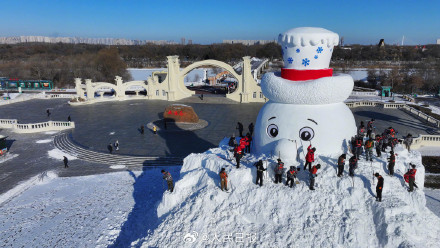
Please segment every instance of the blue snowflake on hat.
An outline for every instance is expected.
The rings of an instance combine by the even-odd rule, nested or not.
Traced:
[[[302,65],[306,66],[305,67],[309,65],[310,64],[310,60],[306,58],[302,60]]]
[[[322,53],[323,49],[322,47],[318,47],[317,51],[316,49],[317,53]]]
[[[293,63],[293,58],[291,57],[288,58],[288,63],[291,64]]]

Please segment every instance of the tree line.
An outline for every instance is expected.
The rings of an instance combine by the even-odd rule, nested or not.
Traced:
[[[262,45],[224,44],[201,45],[197,44],[187,45],[159,45],[153,44],[130,46],[113,46],[82,44],[70,44],[24,43],[11,45],[4,44],[0,46],[0,76],[28,79],[37,79],[52,80],[56,87],[73,86],[74,77],[90,78],[94,81],[100,81],[113,82],[116,75],[122,76],[124,80],[131,80],[126,68],[166,68],[166,56],[173,55],[178,55],[183,67],[200,60],[213,59],[223,61],[232,65],[241,61],[243,56],[249,56],[261,58],[268,58],[273,61],[282,61],[281,47],[276,42]],[[388,46],[382,47],[370,45],[351,45],[353,46],[335,47],[332,59],[332,67],[345,69],[357,67],[381,68],[385,66],[393,73],[374,72],[380,76],[370,77],[368,82],[379,81],[383,84],[388,84],[390,80],[396,89],[408,91],[414,90],[437,91],[440,67],[440,46],[436,45],[418,46]]]

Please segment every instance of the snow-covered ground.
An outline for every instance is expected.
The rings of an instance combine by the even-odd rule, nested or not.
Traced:
[[[132,242],[144,237],[158,225],[156,210],[157,205],[161,198],[165,188],[159,168],[147,168],[143,171],[134,171],[118,172],[102,175],[65,178],[59,178],[52,172],[44,173],[28,180],[12,190],[0,196],[0,238],[2,247],[107,247],[112,244],[116,247],[126,247]],[[180,167],[171,167],[167,169],[178,179]]]
[[[431,209],[439,209],[440,190],[423,189],[424,168],[419,166],[416,180],[420,189],[412,193],[407,192],[402,176],[409,162],[421,165],[420,154],[416,152],[409,153],[401,147],[395,148],[398,153],[395,178],[387,176],[384,170],[386,157],[382,157],[372,164],[361,162],[354,178],[354,188],[350,177],[337,178],[335,167],[336,157],[318,157],[323,169],[318,171],[316,190],[311,192],[307,186],[309,172],[301,171],[299,175],[300,183],[292,188],[277,184],[266,178],[263,187],[256,186],[254,162],[259,158],[248,156],[244,158],[242,167],[238,170],[229,160],[224,146],[199,154],[191,154],[184,161],[183,167],[166,167],[177,180],[175,193],[164,192],[166,187],[162,179],[161,168],[147,168],[143,171],[130,171],[80,177],[59,178],[52,172],[44,173],[27,181],[10,191],[0,196],[0,238],[4,246],[25,247],[47,246],[52,247],[125,247],[129,246],[156,247],[204,247],[208,246],[229,247],[247,246],[278,247],[436,247],[440,239],[440,219],[425,207],[425,191]],[[379,203],[374,200],[376,180],[372,178],[372,171],[379,172],[385,179],[383,202]],[[229,174],[230,193],[220,191],[218,172],[224,166]],[[273,178],[272,167],[274,160],[264,164],[269,167],[268,177]],[[287,167],[295,163],[287,162]]]

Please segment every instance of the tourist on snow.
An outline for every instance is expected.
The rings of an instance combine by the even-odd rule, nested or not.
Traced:
[[[154,124],[153,129],[153,133],[156,134],[157,134],[157,128]]]
[[[338,159],[338,172],[337,176],[340,177],[342,177],[344,169],[346,157],[346,154],[342,154]]]
[[[68,164],[68,158],[65,156],[63,156],[64,168],[68,168],[69,167]]]
[[[355,148],[354,153],[356,154],[354,154],[359,161],[359,159],[362,153],[363,140],[363,136],[358,135],[355,141]]]
[[[377,201],[381,202],[382,200],[382,192],[384,183],[384,179],[379,173],[375,173],[374,175],[378,180],[378,182],[376,188],[376,201]]]
[[[246,137],[242,137],[239,141],[239,146],[241,149],[244,156],[246,152],[247,137],[246,139]]]
[[[259,183],[260,187],[263,186],[263,174],[265,170],[266,172],[266,168],[263,167],[263,162],[264,161],[260,160],[253,165],[256,166],[257,170],[257,175],[256,182],[257,186]]]
[[[373,127],[375,119],[374,118],[370,120],[367,124],[367,137],[370,138],[371,138],[371,136],[374,126]]]
[[[315,190],[314,186],[315,182],[315,179],[317,175],[316,174],[319,168],[320,170],[321,166],[322,165],[318,164],[314,166],[313,166],[310,172],[312,173],[309,174],[310,182],[309,189],[311,190]]]
[[[378,135],[377,137],[376,135],[375,145],[377,156],[377,157],[381,157],[381,153],[383,142],[383,141],[380,135]]]
[[[109,151],[109,153],[112,153],[113,149],[113,147],[111,143],[107,146],[107,147]]]
[[[278,183],[282,183],[282,175],[284,171],[284,164],[279,157],[277,160],[279,162],[277,163],[274,171],[275,171],[275,181],[276,185]]]
[[[239,133],[239,137],[243,137],[243,124],[241,122],[237,122],[237,126],[236,129],[238,129]]]
[[[285,185],[288,186],[290,181],[290,186],[292,189],[294,181],[294,180],[296,177],[297,171],[296,167],[292,166],[290,166],[290,170],[288,171],[287,172],[287,180]]]
[[[398,143],[399,142],[397,138],[392,138],[391,137],[389,146],[391,147],[391,151],[395,152],[394,151],[394,148]]]
[[[168,189],[172,193],[174,188],[173,181],[172,177],[170,173],[164,170],[161,170],[161,171],[163,175],[163,179],[167,181]]]
[[[384,152],[385,152],[389,142],[389,134],[384,133],[383,135],[382,133],[382,139],[381,137],[382,143],[382,147],[381,151]]]
[[[227,184],[227,180],[228,176],[225,170],[225,168],[222,168],[220,174],[219,172],[221,183],[221,189],[222,191],[226,190],[227,191],[228,189]]]
[[[372,158],[373,154],[374,140],[371,138],[369,138],[365,143],[365,148],[366,158],[367,162],[368,160],[373,161]]]
[[[408,134],[405,138],[403,142],[404,143],[406,148],[408,151],[409,153],[411,145],[413,141],[413,139],[412,134]]]
[[[71,122],[71,116],[69,115],[67,119],[68,119],[68,122]]]
[[[364,137],[365,129],[364,123],[362,120],[358,128],[357,132],[358,136]]]
[[[392,176],[394,175],[395,158],[395,155],[393,151],[390,151],[390,158],[388,160],[389,164],[388,165],[389,175]]]
[[[119,143],[117,139],[114,144],[115,150],[118,151],[119,149]]]
[[[409,187],[408,191],[411,192],[414,190],[414,185],[417,189],[418,188],[416,184],[415,183],[415,176],[417,171],[416,166],[415,164],[410,163],[410,164],[412,168],[407,171],[404,176],[405,181],[409,183]]]
[[[250,153],[250,150],[252,138],[250,134],[251,133],[247,133],[245,137],[245,149],[246,153]]]
[[[236,168],[239,168],[240,166],[240,161],[243,156],[243,151],[241,147],[237,145],[235,145],[235,147],[233,151],[234,151],[234,156],[236,160]]]
[[[141,134],[144,134],[145,131],[144,126],[145,125],[141,125],[140,130]]]
[[[356,156],[352,156],[349,160],[349,175],[350,177],[354,177],[354,170],[357,169],[357,164],[358,158],[357,160]]]
[[[248,127],[250,135],[252,136],[253,134],[254,128],[254,124],[252,123],[250,123]]]
[[[316,161],[314,159],[314,154],[316,150],[316,148],[315,147],[311,148],[311,144],[310,144],[307,149],[306,162],[304,166],[304,170],[306,170],[308,164],[309,168],[309,172],[310,171],[312,166],[312,162]]]

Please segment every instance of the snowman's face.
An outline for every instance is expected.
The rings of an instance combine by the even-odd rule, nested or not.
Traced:
[[[344,139],[349,139],[356,132],[356,128],[353,116],[351,112],[343,103],[320,105],[305,105],[285,104],[268,102],[261,109],[257,119],[254,138],[254,144],[257,153],[264,153],[268,155],[274,155],[292,159],[296,156],[297,147],[304,149],[311,144],[317,148],[317,152],[321,154],[340,151],[343,144]]]

